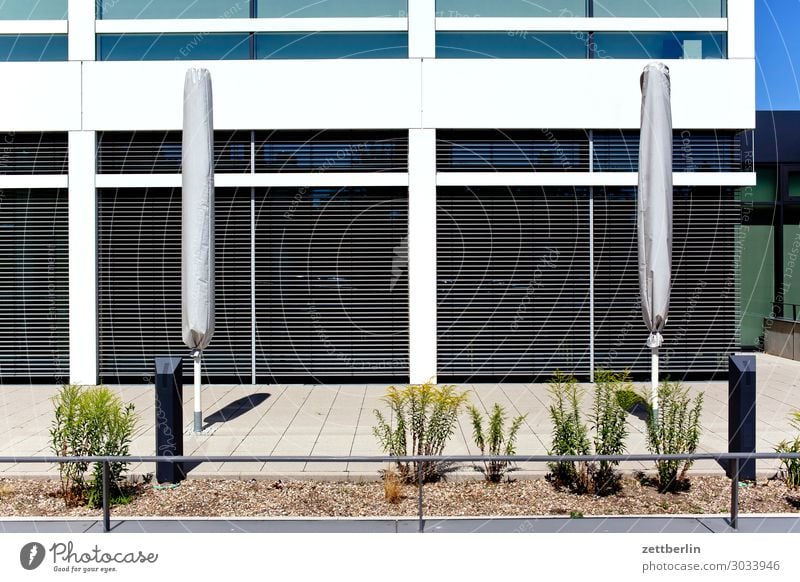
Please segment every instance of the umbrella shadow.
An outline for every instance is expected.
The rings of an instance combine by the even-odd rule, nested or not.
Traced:
[[[649,411],[646,405],[640,403],[636,403],[627,410],[628,413],[636,417],[640,420],[646,423],[649,417]]]
[[[254,409],[268,399],[271,395],[268,393],[258,393],[242,397],[227,404],[223,407],[205,418],[205,424],[202,430],[206,430],[216,424],[231,421],[241,416]]]
[[[242,397],[229,403],[208,416],[204,419],[205,423],[203,429],[203,431],[219,423],[227,422],[235,419],[254,409],[268,399],[272,395],[269,393],[258,393]],[[195,461],[184,463],[184,471],[187,473],[198,466],[201,462]]]

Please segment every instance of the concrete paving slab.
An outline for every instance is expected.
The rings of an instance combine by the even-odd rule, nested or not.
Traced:
[[[85,533],[92,529],[97,523],[95,520],[76,520],[72,521],[66,520],[38,520],[34,521],[23,520],[19,521],[0,521],[0,532],[5,533],[28,533],[45,534],[72,533],[76,534],[81,533]],[[102,522],[98,525],[102,528]]]
[[[124,520],[112,524],[112,533],[310,533],[396,533],[396,524],[394,520],[288,520],[276,521],[254,520],[226,520],[150,520],[146,521]],[[86,533],[102,533],[102,523],[95,522]]]
[[[424,518],[422,531],[429,533],[582,533],[588,534],[605,533],[671,533],[712,535],[716,533],[735,533],[724,516],[677,517],[601,517],[570,519],[557,517],[505,518]],[[116,533],[419,533],[419,520],[411,518],[339,519],[135,519],[115,519],[112,515],[110,536]],[[0,520],[0,533],[102,533],[102,522],[96,519],[80,520]],[[800,533],[800,517],[766,516],[741,516],[738,533]]]
[[[210,473],[219,474],[220,470],[225,463],[213,462],[203,461],[205,462],[193,463],[185,463],[184,467],[187,472],[189,478],[201,478],[201,476]]]
[[[220,465],[218,472],[226,474],[257,473],[264,472],[264,467],[265,463],[261,462],[227,462]]]
[[[750,517],[740,517],[738,525],[738,532],[745,533],[800,533],[800,518],[796,517],[785,516],[779,517],[773,516],[765,517],[752,516]],[[730,533],[734,531],[730,527],[728,519],[726,518],[707,517],[701,520],[704,525],[715,533]]]
[[[1,475],[6,478],[12,478],[16,475],[21,474],[42,474],[57,476],[58,467],[57,464],[41,463],[17,463],[15,464],[7,465],[4,467],[0,465]]]
[[[637,533],[641,532],[660,533],[712,533],[709,529],[696,518],[657,518],[544,518],[522,519],[517,518],[485,519],[425,519],[425,533],[598,533]],[[419,522],[407,520],[398,523],[398,533],[418,533]]]

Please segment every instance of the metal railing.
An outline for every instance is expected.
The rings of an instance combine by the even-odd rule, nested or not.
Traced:
[[[729,524],[732,529],[738,529],[739,500],[739,478],[740,461],[763,460],[800,459],[800,453],[773,453],[706,453],[684,454],[579,455],[563,456],[541,455],[517,455],[411,456],[193,456],[88,456],[81,457],[61,456],[42,456],[0,457],[0,464],[13,463],[65,463],[69,462],[102,463],[103,493],[102,502],[103,532],[111,532],[109,464],[121,462],[130,463],[185,463],[214,462],[303,463],[416,463],[418,499],[418,533],[424,532],[424,506],[423,473],[424,463],[467,463],[486,462],[533,463],[623,461],[653,462],[657,461],[712,460],[721,463],[730,462],[731,486],[730,515]]]

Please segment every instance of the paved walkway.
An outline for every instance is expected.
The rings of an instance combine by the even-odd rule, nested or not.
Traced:
[[[346,385],[215,385],[203,387],[204,414],[208,433],[196,437],[190,432],[192,419],[192,388],[185,387],[185,455],[382,455],[372,432],[375,408],[381,408],[385,385],[350,384]],[[50,455],[48,440],[53,408],[50,398],[58,391],[56,386],[0,386],[0,456]],[[789,412],[800,407],[800,363],[759,353],[757,368],[758,452],[771,452],[776,443],[795,435],[788,422]],[[505,406],[509,414],[528,414],[518,437],[517,451],[521,455],[545,454],[550,443],[551,425],[547,408],[549,400],[546,384],[505,383],[501,384],[465,384],[460,387],[470,391],[470,401],[485,410],[496,402]],[[354,479],[377,478],[378,466],[362,463],[204,463],[193,468],[189,477],[236,478],[293,478]],[[723,452],[727,450],[727,382],[690,382],[692,392],[705,392],[700,452]],[[153,455],[155,451],[153,386],[116,386],[116,390],[124,400],[134,403],[140,422],[131,450],[131,455]],[[451,454],[477,454],[468,417],[461,416],[458,431],[445,452]],[[0,466],[0,476],[55,476],[55,466],[16,464]],[[629,414],[630,431],[628,453],[646,453],[643,420]],[[718,464],[710,461],[696,463],[694,472],[721,473]],[[758,470],[762,474],[773,474],[778,463],[759,460]],[[154,472],[153,464],[134,464],[130,471],[135,474]],[[522,466],[523,471],[543,474],[545,466]],[[585,409],[591,404],[590,386],[586,386]],[[639,463],[629,463],[626,468],[651,468]],[[471,470],[463,474],[475,476]]]
[[[675,516],[671,517],[596,517],[576,519],[543,517],[501,518],[428,518],[423,521],[423,533],[669,533],[676,534],[699,533],[703,534],[740,532],[745,533],[800,533],[800,518],[785,516],[765,516],[739,517],[738,531],[730,528],[728,519],[720,516]],[[372,519],[298,519],[294,520],[234,519],[127,519],[115,520],[112,515],[111,533],[419,533],[419,522],[415,519],[380,518]],[[97,520],[8,520],[0,521],[0,533],[50,534],[55,533],[102,533],[102,522]]]

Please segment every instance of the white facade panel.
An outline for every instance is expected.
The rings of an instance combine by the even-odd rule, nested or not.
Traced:
[[[95,384],[97,380],[97,283],[96,271],[97,257],[95,167],[95,133],[84,131],[69,132],[70,157],[69,162],[69,295],[70,299],[69,318],[70,340],[70,382],[77,384]]]
[[[423,126],[437,128],[528,128],[595,129],[638,128],[640,112],[639,75],[648,61],[601,59],[597,60],[461,59],[438,59],[423,62]],[[741,129],[755,127],[755,61],[745,60],[694,61],[668,60],[672,82],[673,124],[677,128],[710,129]]]
[[[68,51],[70,61],[86,61],[95,59],[96,46],[95,41],[95,3],[84,0],[69,0],[68,7],[69,28]]]
[[[214,97],[214,129],[332,129],[405,128],[418,126],[420,115],[420,61],[388,58],[384,60],[351,60],[140,62],[97,62],[84,64],[84,125],[87,130],[149,130],[180,129],[183,77],[186,69],[191,66],[207,67],[211,73]]]
[[[437,368],[437,271],[436,248],[437,240],[436,217],[436,138],[434,129],[413,129],[409,135],[409,218],[408,241],[409,329],[409,376],[412,383],[436,382]]]
[[[0,131],[63,131],[80,129],[81,117],[80,62],[2,62],[0,66],[0,74],[5,90],[0,91]]]
[[[430,128],[639,128],[639,75],[646,61],[634,60],[412,59],[408,60],[261,61],[199,62],[100,62],[84,64],[84,129],[111,130],[180,129],[181,77],[189,65],[205,66],[211,70],[214,88],[216,129],[321,129],[410,128],[421,125]],[[667,61],[672,75],[674,127],[678,128],[709,129],[741,129],[755,126],[754,60],[744,59],[727,61]]]
[[[68,30],[67,21],[63,20],[0,20],[0,34],[67,34]]]
[[[408,0],[409,58],[435,58],[436,32],[435,3],[428,0]]]
[[[437,177],[437,186],[571,186],[579,187],[596,186],[636,186],[638,182],[637,172],[460,172],[438,172]],[[756,172],[674,172],[673,177],[674,186],[729,186],[734,187],[756,185]]]
[[[7,189],[41,189],[66,188],[68,185],[68,177],[65,175],[38,175],[34,176],[26,175],[0,175],[0,191]]]
[[[755,9],[753,0],[728,0],[728,59],[755,59]]]

